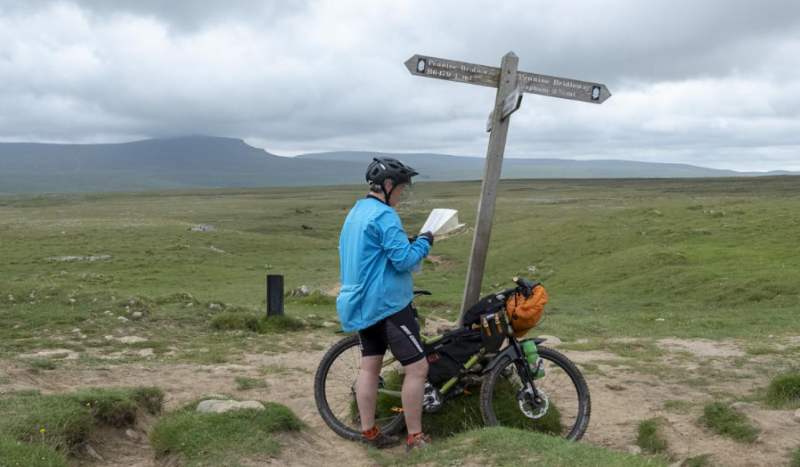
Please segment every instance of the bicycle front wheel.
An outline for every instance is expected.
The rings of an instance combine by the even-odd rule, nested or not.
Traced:
[[[530,391],[523,383],[519,375],[520,369],[517,365],[528,364],[507,359],[494,368],[484,379],[481,391],[481,409],[484,421],[487,426],[509,426],[564,437],[569,440],[577,441],[581,439],[588,426],[591,410],[591,401],[588,387],[582,375],[575,365],[564,355],[552,349],[539,346],[538,353],[544,362],[545,376],[535,381],[536,387],[545,403],[535,409],[524,401],[524,391]]]
[[[314,391],[317,408],[324,421],[335,433],[349,440],[359,440],[361,433],[361,422],[356,399],[355,385],[360,370],[361,356],[358,336],[354,335],[339,341],[323,357],[316,373]],[[402,405],[400,395],[403,375],[400,364],[396,361],[383,366],[379,380],[379,391],[375,419],[376,424],[384,434],[393,435],[404,428],[405,422],[401,409]]]

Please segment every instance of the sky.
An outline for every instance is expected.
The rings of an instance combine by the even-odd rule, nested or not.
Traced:
[[[68,1],[0,0],[0,142],[102,143],[197,134],[238,138],[277,155],[343,150],[440,153],[485,157],[488,140],[485,124],[497,93],[491,88],[412,76],[402,63],[415,54],[499,67],[502,56],[512,50],[519,58],[519,70],[605,84],[613,95],[601,105],[526,94],[520,109],[511,118],[505,157],[616,159],[689,164],[742,171],[800,170],[800,2],[780,0],[622,0],[594,1],[346,0],[241,0],[225,2],[213,0],[76,0]]]

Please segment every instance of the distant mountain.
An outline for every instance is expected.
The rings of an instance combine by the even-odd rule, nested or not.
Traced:
[[[399,158],[421,172],[420,180],[471,180],[482,179],[485,159],[438,154],[398,154],[367,152],[333,152],[301,155],[293,158],[280,157],[249,145],[238,139],[203,136],[146,140],[127,143],[82,145],[26,143],[0,143],[0,194],[35,193],[69,193],[124,190],[185,189],[220,187],[245,187],[362,184],[367,165],[376,154]],[[666,164],[611,160],[601,161],[583,161],[552,159],[505,159],[502,177],[507,178],[653,178],[718,177],[772,175],[777,173],[745,173],[711,169],[681,164]]]
[[[506,158],[503,162],[502,178],[687,178],[760,176],[799,173],[785,172],[776,173],[742,172],[713,169],[684,164],[654,163],[619,160],[590,160],[586,161],[563,159],[528,159]],[[364,166],[377,155],[397,158],[421,173],[420,179],[448,180],[481,179],[486,159],[474,157],[462,157],[431,153],[419,153],[399,154],[355,151],[346,152],[331,152],[297,155],[298,159],[334,160],[357,162]]]

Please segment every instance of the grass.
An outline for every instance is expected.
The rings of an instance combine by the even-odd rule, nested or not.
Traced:
[[[263,365],[259,367],[258,371],[260,375],[279,374],[284,374],[289,371],[290,368],[282,364],[266,364],[268,365]]]
[[[35,372],[42,370],[53,370],[57,368],[57,364],[51,359],[38,358],[29,360],[27,365],[29,369]]]
[[[800,446],[798,446],[798,447],[792,454],[792,456],[790,462],[790,467],[800,467]]]
[[[197,406],[197,401],[162,417],[151,433],[151,445],[158,456],[173,454],[183,454],[185,467],[205,465],[224,466],[239,466],[241,460],[247,457],[261,455],[274,456],[280,453],[281,445],[275,438],[275,433],[300,431],[304,425],[291,410],[280,404],[264,402],[265,410],[235,410],[224,413],[199,413],[194,411]]]
[[[606,450],[584,443],[569,442],[561,438],[510,428],[493,427],[472,430],[454,437],[436,442],[428,449],[412,456],[395,457],[376,450],[370,450],[370,454],[377,463],[384,467],[398,467],[410,465],[439,466],[478,465],[489,465],[497,467],[513,467],[523,465],[534,465],[542,467],[594,467],[600,465],[607,467],[651,467],[666,466],[663,462]]]
[[[253,378],[245,377],[235,377],[235,381],[237,385],[239,390],[249,390],[257,388],[267,388],[268,386],[267,382],[262,380]]]
[[[669,446],[667,441],[663,437],[660,432],[660,427],[662,420],[658,418],[654,418],[639,422],[636,443],[645,452],[651,454],[657,454],[662,455],[668,453]]]
[[[795,409],[800,408],[800,370],[792,370],[792,371],[778,375],[772,378],[767,388],[766,395],[766,402],[771,408],[782,409]]]
[[[44,395],[37,392],[21,392],[13,393],[0,400],[0,432],[5,438],[1,441],[5,447],[12,442],[22,443],[19,447],[14,449],[14,455],[22,459],[40,452],[33,445],[38,446],[50,453],[42,456],[46,459],[53,458],[52,465],[60,465],[57,461],[65,455],[77,452],[97,426],[131,426],[136,420],[139,411],[146,411],[155,414],[160,412],[163,400],[163,394],[159,388],[140,387],[136,388],[104,389],[86,389],[73,393],[66,394]],[[8,436],[13,436],[13,441],[9,441]]]
[[[703,414],[699,420],[700,425],[710,429],[717,434],[726,436],[736,441],[749,444],[755,442],[758,437],[760,430],[751,425],[749,421],[745,415],[729,407],[729,405],[723,402],[714,402],[705,405],[703,409]]]
[[[704,467],[708,465],[708,461],[711,456],[710,454],[703,454],[701,455],[695,456],[691,458],[686,459],[682,465],[685,467]]]
[[[0,467],[19,467],[23,466],[40,467],[68,467],[68,462],[66,456],[45,446],[33,444],[21,443],[13,438],[5,436],[0,436]]]

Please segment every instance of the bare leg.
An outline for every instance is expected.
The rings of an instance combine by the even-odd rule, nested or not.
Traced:
[[[356,394],[359,413],[361,421],[362,431],[366,431],[372,429],[375,425],[375,415],[377,399],[378,382],[382,364],[383,356],[368,356],[361,359],[361,366],[356,384]]]
[[[424,359],[404,367],[405,373],[405,377],[402,389],[402,399],[405,418],[408,433],[418,433],[422,432],[421,422],[422,410],[422,405],[424,393],[424,386],[428,370],[428,362]]]

